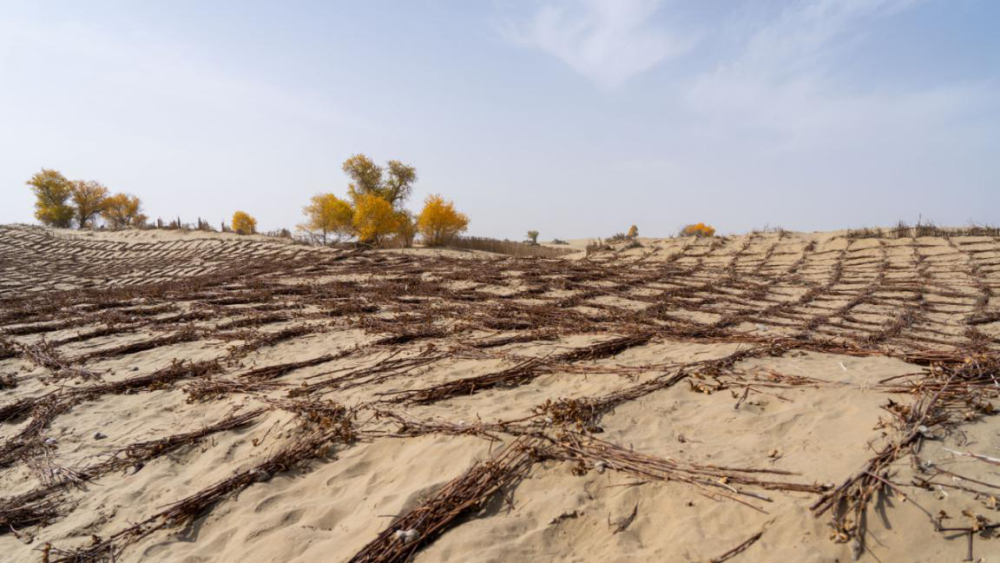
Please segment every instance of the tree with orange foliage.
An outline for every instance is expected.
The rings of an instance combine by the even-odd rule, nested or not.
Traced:
[[[118,193],[105,199],[103,208],[101,212],[101,216],[110,228],[114,230],[142,227],[146,224],[147,218],[141,211],[141,202],[138,197],[122,193]]]
[[[354,230],[360,242],[377,246],[381,245],[387,237],[398,231],[400,220],[399,214],[387,200],[373,194],[355,193],[354,198],[355,206],[353,220]]]
[[[639,235],[639,233],[638,229],[636,225],[632,225],[628,231],[626,235],[629,238],[636,239]]]
[[[714,228],[703,223],[694,224],[685,226],[681,231],[681,236],[709,237],[713,237],[716,232]]]
[[[321,238],[323,244],[326,244],[328,235],[335,234],[339,238],[353,235],[353,221],[354,211],[348,202],[338,198],[332,193],[314,195],[310,205],[304,208],[304,212],[307,217],[307,222],[298,228],[316,237]]]
[[[75,217],[78,229],[83,229],[93,225],[94,221],[103,209],[108,193],[108,189],[98,182],[81,180],[72,182],[72,198],[75,205]]]
[[[242,211],[236,211],[232,218],[232,229],[237,233],[243,235],[253,234],[256,233],[257,221],[250,215]]]
[[[423,238],[425,244],[429,246],[441,246],[449,243],[457,234],[466,230],[470,219],[465,215],[456,211],[453,202],[444,200],[440,195],[431,195],[425,200],[425,205],[418,218],[417,225],[419,231]]]
[[[74,209],[68,202],[72,195],[72,183],[59,172],[51,169],[44,169],[35,175],[26,183],[31,187],[36,198],[35,207],[35,217],[45,225],[60,228],[67,228],[71,226],[74,215]]]

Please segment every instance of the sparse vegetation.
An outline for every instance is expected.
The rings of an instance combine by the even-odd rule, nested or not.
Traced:
[[[585,249],[587,256],[603,251],[608,251],[612,249],[611,245],[599,238],[595,241],[592,241],[588,243]]]
[[[1000,237],[1000,226],[972,224],[968,227],[961,228],[950,228],[938,227],[932,222],[921,221],[912,227],[904,221],[899,221],[896,225],[888,229],[863,227],[859,229],[847,229],[846,238],[853,239],[875,238],[880,239],[895,239],[929,237]]]
[[[858,229],[848,229],[846,236],[849,239],[881,238],[886,238],[886,233],[880,228],[871,228],[866,227]]]
[[[448,247],[482,251],[519,257],[541,257],[552,258],[575,252],[570,249],[561,249],[529,244],[522,242],[481,237],[470,237],[460,236],[453,239]]]
[[[789,233],[785,229],[779,226],[772,226],[768,224],[761,228],[752,230],[751,234],[757,235],[768,234],[777,234],[780,238],[785,236]]]
[[[539,236],[539,231],[535,230],[529,230],[527,233],[527,240],[530,244],[537,245],[537,240]]]

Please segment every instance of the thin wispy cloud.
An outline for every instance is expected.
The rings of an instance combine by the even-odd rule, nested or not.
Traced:
[[[851,43],[865,25],[878,19],[897,15],[925,1],[924,0],[797,0],[788,3],[778,15],[754,31],[736,65],[744,70],[772,79],[803,71],[815,70],[824,57]]]
[[[823,0],[792,2],[777,15],[750,32],[736,53],[690,79],[683,95],[688,107],[704,118],[706,125],[728,131],[737,128],[764,130],[782,135],[781,144],[794,146],[819,140],[826,143],[843,141],[843,135],[861,134],[865,137],[888,134],[899,135],[906,145],[910,142],[904,138],[915,130],[937,127],[950,122],[959,114],[979,109],[988,98],[981,85],[941,83],[911,89],[875,86],[850,79],[843,65],[844,55],[859,50],[858,44],[880,20],[898,15],[920,4],[925,0]]]
[[[547,2],[525,21],[508,25],[504,30],[508,38],[522,45],[539,49],[557,58],[585,77],[604,87],[614,87],[690,49],[694,41],[671,32],[657,20],[661,14],[664,2],[660,0],[567,0],[559,2]]]

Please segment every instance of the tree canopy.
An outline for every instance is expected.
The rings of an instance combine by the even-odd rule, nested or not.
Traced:
[[[308,221],[299,228],[320,238],[325,245],[329,234],[335,234],[338,238],[353,235],[353,228],[354,211],[349,203],[338,198],[333,194],[326,193],[313,196],[310,204],[303,209]]]
[[[141,202],[138,197],[122,193],[118,193],[105,199],[104,205],[100,214],[109,227],[114,230],[132,227],[142,227],[148,219],[141,211]]]
[[[429,246],[439,246],[447,244],[459,233],[466,230],[470,219],[465,215],[456,211],[453,202],[444,200],[440,195],[431,195],[425,200],[425,205],[418,218],[417,223],[419,231],[423,238],[425,244]]]
[[[348,189],[351,199],[356,201],[359,195],[375,195],[389,202],[391,206],[398,207],[408,198],[417,179],[416,168],[395,160],[388,161],[385,169],[375,164],[370,158],[363,154],[358,154],[350,157],[343,164],[342,168],[352,181]]]
[[[52,227],[67,228],[71,226],[75,213],[73,208],[68,202],[72,195],[72,183],[59,172],[51,169],[44,169],[40,172],[35,174],[27,183],[31,188],[36,198],[35,207],[35,217],[44,224]]]
[[[372,194],[359,194],[355,199],[354,219],[353,223],[356,234],[360,242],[377,245],[381,245],[387,237],[398,230],[400,218],[398,213],[387,200]]]
[[[253,234],[256,232],[257,222],[252,216],[242,211],[236,211],[232,218],[232,228],[236,233],[244,235]]]
[[[94,181],[85,181],[79,180],[71,183],[72,199],[75,205],[74,213],[78,228],[82,229],[93,225],[95,219],[102,211],[109,192],[102,184]]]

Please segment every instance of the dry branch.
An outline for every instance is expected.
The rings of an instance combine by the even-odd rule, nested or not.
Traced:
[[[492,459],[477,463],[463,475],[451,481],[420,506],[412,510],[397,520],[349,560],[350,563],[384,563],[408,561],[421,548],[429,544],[455,524],[459,518],[480,509],[502,491],[512,486],[525,476],[536,459],[533,450],[536,444],[535,440],[518,438]]]

